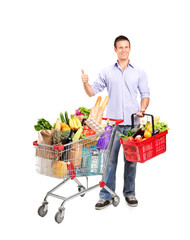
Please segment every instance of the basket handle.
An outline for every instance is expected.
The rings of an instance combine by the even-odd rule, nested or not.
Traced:
[[[123,119],[116,119],[106,118],[102,118],[102,120],[108,120],[116,122],[115,123],[115,125],[118,125],[123,122]]]
[[[152,137],[154,134],[154,116],[150,114],[143,113],[143,116],[150,116],[151,117],[152,127]],[[136,113],[133,113],[131,116],[132,128],[134,128],[134,116],[136,116]]]

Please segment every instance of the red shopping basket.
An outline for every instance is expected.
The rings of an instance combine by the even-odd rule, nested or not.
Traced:
[[[166,131],[160,133],[152,136],[152,137],[149,138],[140,142],[131,141],[119,139],[120,145],[122,143],[125,156],[125,158],[129,161],[144,163],[146,161],[166,151],[166,134],[168,133],[167,129]],[[154,119],[152,115],[146,114],[152,117],[152,123],[153,133],[154,131]],[[134,127],[134,119],[132,121],[132,127]],[[132,118],[134,118],[134,115],[133,113]]]

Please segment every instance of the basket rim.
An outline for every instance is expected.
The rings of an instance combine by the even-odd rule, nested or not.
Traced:
[[[127,145],[136,146],[138,147],[139,145],[139,147],[145,145],[147,143],[154,141],[154,140],[162,137],[166,135],[167,133],[168,135],[168,130],[166,130],[162,132],[155,135],[151,137],[146,139],[147,140],[139,141],[141,142],[132,141],[122,140],[120,137],[120,143],[123,144]]]

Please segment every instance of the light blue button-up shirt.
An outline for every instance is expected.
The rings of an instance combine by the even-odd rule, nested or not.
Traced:
[[[106,111],[106,117],[116,119],[122,119],[125,121],[120,125],[131,125],[131,114],[138,112],[139,108],[139,104],[137,100],[138,93],[140,93],[141,99],[145,97],[150,97],[150,93],[148,85],[147,74],[143,70],[129,62],[128,66],[123,71],[117,62],[115,64],[105,68],[100,72],[98,77],[91,85],[94,91],[95,95],[100,92],[107,88],[109,99]],[[135,124],[139,124],[139,118],[135,117]]]

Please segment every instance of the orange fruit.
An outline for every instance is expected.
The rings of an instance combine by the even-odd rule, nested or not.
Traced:
[[[146,130],[144,134],[145,139],[146,138],[150,138],[152,136],[151,132],[150,132]]]

